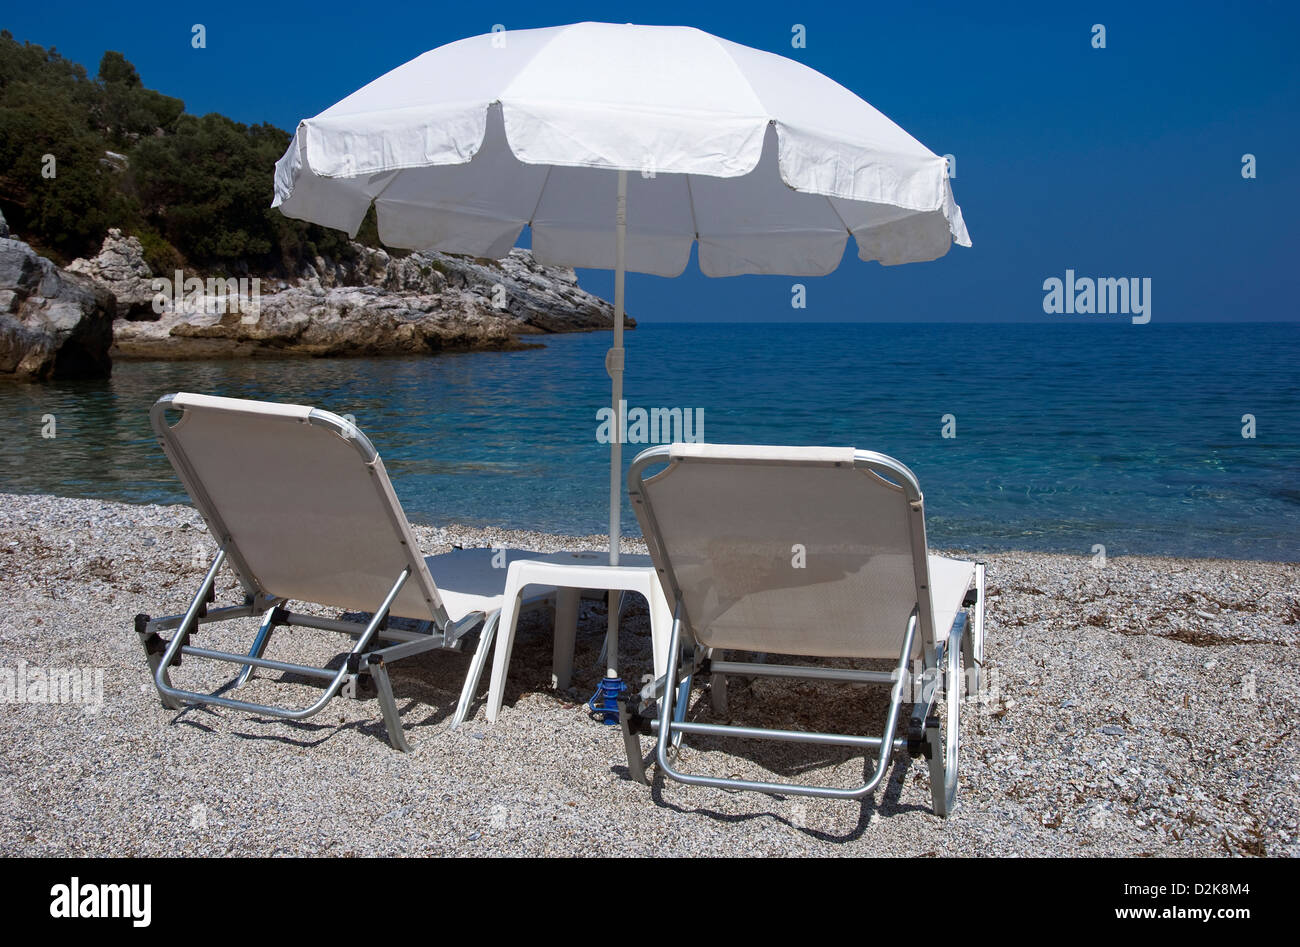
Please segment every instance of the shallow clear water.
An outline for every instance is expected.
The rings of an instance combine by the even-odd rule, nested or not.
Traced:
[[[925,492],[931,544],[972,549],[1018,548],[1088,552],[1100,542],[1110,555],[1134,553],[1300,560],[1300,326],[1292,324],[1164,325],[807,325],[643,324],[627,336],[629,406],[703,408],[706,441],[856,446],[892,454],[914,469]],[[609,399],[603,357],[611,337],[597,333],[547,338],[545,349],[394,359],[117,363],[111,381],[0,387],[0,490],[153,502],[183,502],[186,498],[150,433],[147,408],[160,394],[180,390],[302,403],[354,415],[382,454],[407,513],[418,522],[480,524],[578,534],[603,533],[607,527],[608,447],[596,441],[596,413]],[[956,438],[940,436],[944,414],[956,416]],[[1257,438],[1242,438],[1244,414],[1256,416]],[[56,438],[40,436],[45,414],[55,415]],[[625,503],[624,529],[639,532]],[[626,463],[641,447],[625,444]]]

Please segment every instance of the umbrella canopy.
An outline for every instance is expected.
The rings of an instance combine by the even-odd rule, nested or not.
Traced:
[[[287,215],[355,234],[373,203],[381,241],[393,247],[504,257],[528,225],[535,259],[547,264],[616,270],[614,344],[606,360],[616,420],[622,399],[624,274],[627,270],[664,276],[681,274],[696,243],[700,268],[709,277],[748,274],[823,275],[837,268],[851,234],[860,259],[889,265],[935,259],[969,238],[949,183],[946,162],[846,88],[801,63],[730,42],[694,28],[584,23],[477,36],[434,49],[377,79],[300,126],[276,167],[274,205]],[[616,433],[611,442],[610,559],[618,562],[621,495],[621,446]],[[616,618],[611,606],[610,677],[616,677]]]
[[[746,274],[825,275],[836,268],[852,233],[861,259],[890,264],[930,260],[970,241],[948,180],[945,163],[872,106],[810,67],[690,28],[583,23],[568,26],[477,36],[437,48],[386,74],[300,126],[277,168],[275,204],[287,215],[355,233],[373,201],[382,242],[396,247],[457,252],[498,259],[510,250],[526,224],[531,228],[533,253],[543,263],[614,270],[615,171],[629,171],[626,270],[668,276],[682,273],[698,240],[700,269],[710,277]]]

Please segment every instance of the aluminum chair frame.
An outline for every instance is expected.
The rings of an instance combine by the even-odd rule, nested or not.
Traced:
[[[212,705],[299,722],[318,713],[340,692],[353,697],[364,678],[373,682],[391,745],[404,753],[412,750],[403,730],[387,669],[388,662],[437,649],[462,651],[467,636],[479,627],[479,643],[461,693],[458,707],[467,707],[490,650],[501,611],[473,612],[453,622],[439,601],[429,603],[435,620],[420,623],[418,631],[389,628],[389,609],[412,574],[410,564],[396,576],[389,592],[367,623],[324,618],[291,612],[287,601],[262,589],[183,451],[167,437],[166,411],[173,407],[174,395],[164,395],[151,408],[151,421],[160,443],[211,532],[221,545],[185,613],[163,617],[136,615],[135,628],[147,657],[153,682],[165,707],[178,710],[187,705]],[[263,658],[275,627],[294,626],[340,633],[357,639],[338,670]],[[329,681],[323,693],[312,705],[295,708],[240,700],[221,695],[224,690],[245,685],[257,667]],[[203,624],[261,615],[262,620],[249,652],[245,655],[191,646],[188,640]],[[232,683],[209,694],[172,686],[169,669],[188,656],[238,665],[241,669]],[[379,457],[371,441],[351,423],[333,413],[312,409],[307,423],[331,429],[352,444],[367,465]],[[231,564],[245,592],[243,605],[208,609],[215,599],[214,582],[223,564]],[[170,641],[159,633],[175,629]],[[395,519],[401,510],[389,510]]]
[[[696,644],[683,603],[683,595],[643,484],[668,475],[679,460],[671,458],[671,446],[650,448],[635,458],[628,472],[628,489],[666,594],[675,602],[667,674],[643,688],[638,702],[620,701],[620,719],[631,776],[639,782],[648,783],[638,735],[648,734],[656,737],[655,762],[664,774],[687,785],[847,800],[863,799],[879,786],[895,750],[928,758],[933,808],[938,816],[947,816],[954,806],[957,789],[963,657],[977,689],[983,658],[984,564],[976,562],[973,594],[969,590],[944,641],[936,642],[929,588],[929,556],[925,533],[923,496],[914,475],[906,466],[886,455],[868,451],[854,451],[853,467],[903,492],[912,514],[909,525],[917,587],[921,592],[904,629],[898,661],[892,672],[717,660]],[[885,724],[880,737],[689,722],[684,719],[692,676],[698,672],[709,673],[714,710],[725,712],[726,675],[812,679],[846,683],[891,685]],[[848,788],[706,776],[686,773],[673,764],[674,751],[685,734],[856,747],[878,753],[873,769],[861,785]],[[908,666],[918,632],[921,643],[922,675],[904,736],[895,736],[910,678]],[[648,468],[668,463],[668,467],[646,480],[642,475]],[[942,724],[935,711],[940,700],[946,701],[946,724]],[[690,662],[682,663],[683,647],[689,642],[695,645]],[[966,607],[974,606],[974,630],[969,632]],[[728,463],[767,463],[771,461],[725,458]],[[710,462],[699,457],[690,462]]]

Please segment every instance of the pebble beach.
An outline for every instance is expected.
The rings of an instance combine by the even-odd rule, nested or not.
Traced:
[[[925,762],[895,754],[884,784],[862,803],[729,792],[666,781],[651,766],[649,787],[630,780],[619,732],[591,720],[583,706],[600,674],[598,660],[606,618],[602,602],[583,600],[571,690],[552,691],[550,616],[542,609],[521,621],[500,721],[488,725],[481,708],[460,728],[449,727],[469,655],[436,652],[392,665],[393,686],[413,753],[390,748],[375,699],[334,700],[317,716],[297,724],[215,708],[166,709],[157,700],[132,617],[182,612],[215,550],[199,515],[188,507],[135,505],[45,496],[0,495],[0,670],[79,669],[102,673],[99,698],[72,704],[30,699],[10,688],[0,709],[0,853],[8,856],[737,855],[888,856],[1005,855],[1300,856],[1300,563],[1116,556],[1101,564],[1089,556],[1004,552],[978,555],[987,563],[986,690],[963,708],[958,806],[947,820],[933,815]],[[772,726],[878,733],[884,698],[876,688],[756,679],[730,684],[730,720]],[[863,757],[836,748],[688,742],[680,761],[696,772],[849,785],[864,775]],[[546,551],[602,548],[602,538],[449,527],[414,527],[426,555],[460,546],[508,546]],[[344,638],[304,629],[281,629],[267,656],[323,664],[344,654]],[[639,602],[625,616],[621,656],[625,677],[636,680],[650,667],[648,618]],[[318,686],[263,671],[239,695],[247,700],[309,702]],[[204,627],[203,646],[246,651],[255,621]],[[220,671],[186,662],[176,679],[211,689],[221,683]],[[690,714],[714,721],[704,682],[697,680]],[[221,574],[218,603],[238,601],[233,573]]]

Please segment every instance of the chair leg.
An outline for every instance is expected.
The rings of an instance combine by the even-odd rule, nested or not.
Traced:
[[[148,654],[147,659],[151,680],[157,676],[162,654]],[[182,710],[185,705],[178,700],[162,693],[159,698],[164,707],[171,710]],[[170,687],[171,683],[169,673],[164,669],[161,676],[165,684]]]
[[[266,613],[249,653],[249,657],[258,658],[263,657],[270,640],[274,627],[274,619],[277,608],[273,606]],[[254,671],[254,666],[250,664],[243,667],[235,683],[236,688],[243,687],[251,677]]]
[[[674,723],[679,723],[685,720],[687,710],[688,710],[694,675],[691,671],[678,685],[676,696],[674,703],[673,718]],[[679,750],[683,736],[683,732],[679,730],[673,734],[672,746],[674,750]]]
[[[159,675],[159,671],[166,649],[165,644],[159,635],[149,631],[150,616],[142,613],[135,616],[135,629],[145,653],[151,681],[155,681]],[[179,701],[160,691],[160,699],[165,708],[179,711],[184,705]],[[161,675],[162,679],[167,686],[171,686],[169,675],[164,668]]]
[[[520,601],[523,585],[515,582],[512,577],[520,564],[515,562],[507,579],[505,599],[498,622],[486,712],[488,722],[494,724],[499,714],[504,695],[504,686],[514,642]]]
[[[710,671],[709,678],[709,689],[711,709],[716,716],[725,718],[728,714],[727,676],[722,673]],[[725,660],[727,652],[718,651],[715,656],[719,660]],[[711,651],[709,657],[715,657]]]
[[[467,717],[470,705],[478,689],[485,666],[487,658],[491,653],[500,618],[500,610],[487,618],[480,632],[480,639],[464,682],[452,724],[453,729],[463,723]]]
[[[567,689],[571,682],[579,602],[581,590],[572,588],[559,588],[556,594],[556,606],[555,613],[552,687],[558,690]]]
[[[378,699],[386,726],[391,745],[396,749],[403,752],[410,752],[411,748],[405,737],[388,674],[382,658],[371,656],[365,663],[376,686]]]
[[[656,575],[650,574],[646,576],[643,593],[647,599],[650,619],[652,645],[653,669],[655,679],[664,676],[667,671],[667,652],[671,635],[673,619],[673,608],[664,595],[660,581]]]
[[[681,650],[681,623],[680,619],[681,605],[679,600],[674,618],[668,653],[668,669],[664,685],[663,695],[660,699],[660,720],[656,746],[656,760],[660,770],[671,776],[676,775],[668,758],[669,746],[678,746],[681,740],[675,741],[672,727],[674,706],[678,688],[677,665]]]
[[[136,616],[136,629],[145,648],[154,683],[164,705],[170,709],[179,709],[183,706],[171,683],[168,669],[174,663],[179,664],[182,649],[186,644],[200,617],[207,613],[207,606],[212,600],[216,577],[226,557],[226,548],[223,544],[219,549],[182,620],[162,654],[157,653],[161,639],[149,635],[147,619],[142,626],[140,619],[146,616]]]
[[[710,695],[711,707],[715,715],[725,718],[728,714],[727,689],[727,678],[725,674],[717,673],[710,673]]]

